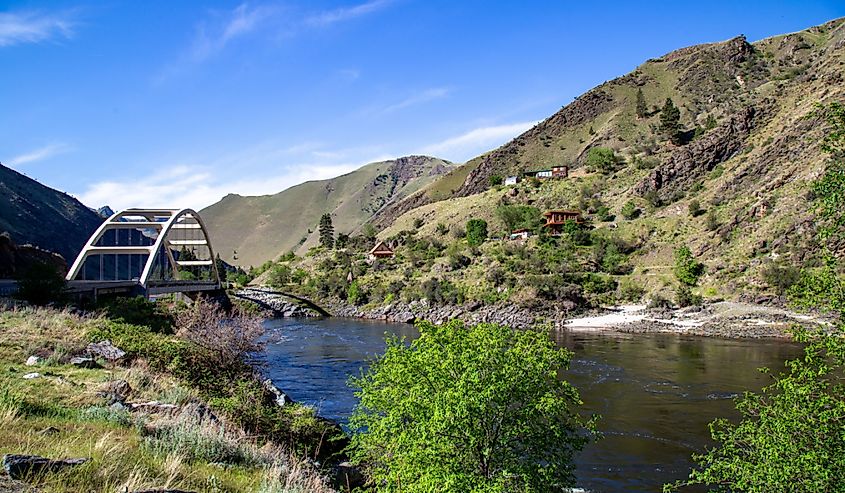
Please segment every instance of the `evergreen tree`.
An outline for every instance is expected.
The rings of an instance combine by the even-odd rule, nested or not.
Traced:
[[[667,98],[665,103],[661,111],[660,122],[660,132],[674,144],[679,145],[681,141],[680,111],[674,104],[671,98]]]
[[[334,244],[334,230],[330,214],[326,213],[321,216],[318,227],[319,232],[320,244],[327,248],[332,248]]]
[[[643,89],[639,88],[636,97],[636,114],[639,119],[645,118],[648,114],[647,104],[642,90]]]

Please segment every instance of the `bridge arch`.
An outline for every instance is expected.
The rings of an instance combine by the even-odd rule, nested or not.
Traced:
[[[206,228],[199,214],[191,209],[127,209],[114,213],[91,236],[69,270],[67,280],[76,285],[99,283],[129,283],[139,286],[144,293],[219,289],[220,279],[212,244]]]

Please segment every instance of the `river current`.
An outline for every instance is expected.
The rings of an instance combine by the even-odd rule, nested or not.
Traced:
[[[686,477],[691,467],[690,453],[703,451],[710,444],[708,423],[717,417],[738,418],[732,399],[746,390],[757,391],[772,379],[756,370],[762,366],[780,370],[784,360],[801,354],[800,346],[792,343],[770,340],[729,340],[675,335],[559,332],[552,335],[556,343],[573,351],[573,360],[564,377],[579,389],[586,411],[602,415],[599,425],[603,438],[588,446],[577,458],[578,485],[594,492],[659,492],[663,483]],[[418,335],[414,326],[353,319],[325,318],[321,319],[278,319],[266,321],[271,337],[264,356],[270,378],[296,401],[316,406],[322,416],[345,423],[357,402],[346,382],[350,375],[357,375],[369,360],[384,349],[384,335],[390,333],[413,339]]]

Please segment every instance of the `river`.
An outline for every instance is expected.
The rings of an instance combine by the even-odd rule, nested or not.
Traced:
[[[562,332],[554,334],[556,344],[574,351],[573,361],[565,377],[579,389],[587,412],[602,415],[599,425],[603,438],[587,447],[577,459],[578,485],[594,492],[659,492],[662,484],[689,475],[690,454],[711,445],[707,423],[718,417],[737,418],[731,397],[748,390],[758,390],[771,379],[755,370],[761,367],[781,369],[784,360],[801,354],[799,345],[775,340],[730,340],[662,334],[573,333]],[[346,386],[348,375],[357,375],[368,360],[383,350],[385,332],[412,338],[418,336],[414,326],[353,319],[328,318],[324,319],[277,319],[266,322],[273,341],[267,346],[265,357],[270,378],[296,401],[315,405],[323,416],[343,422],[347,419],[356,403],[352,389]]]

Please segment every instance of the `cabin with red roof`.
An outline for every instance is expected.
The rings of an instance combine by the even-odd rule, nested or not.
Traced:
[[[383,241],[379,241],[369,252],[370,258],[375,259],[385,258],[389,258],[394,256],[394,251],[388,244]]]
[[[544,213],[546,220],[544,227],[549,228],[551,235],[556,236],[561,234],[565,223],[571,221],[579,225],[583,223],[580,211],[574,210],[551,210]]]

